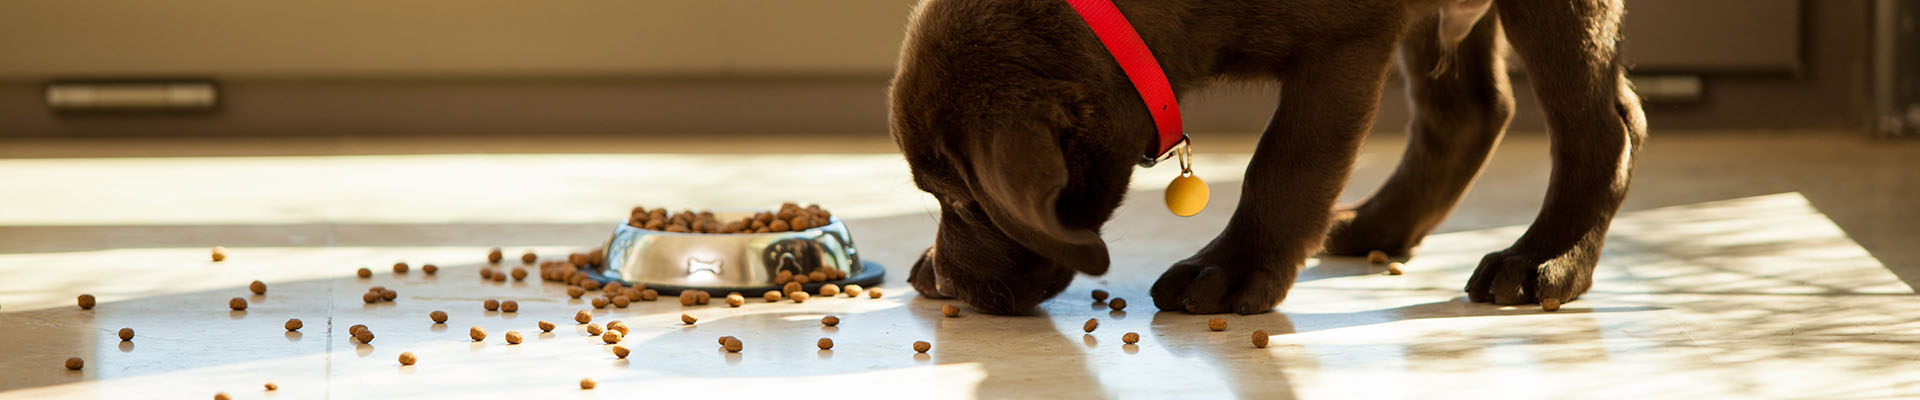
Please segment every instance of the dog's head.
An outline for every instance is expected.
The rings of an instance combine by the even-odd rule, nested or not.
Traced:
[[[1135,99],[1109,98],[1112,87],[1099,87],[1106,69],[1092,66],[1085,44],[1069,38],[1091,38],[1084,28],[1065,24],[1071,10],[1059,5],[1028,10],[998,10],[989,7],[1021,7],[1023,2],[927,1],[917,10],[891,90],[891,133],[910,165],[916,185],[939,200],[940,216],[936,240],[915,265],[908,278],[917,290],[932,297],[956,297],[987,313],[1022,314],[1065,288],[1076,272],[1103,275],[1109,264],[1107,248],[1098,231],[1123,198],[1132,166],[1144,143],[1108,133],[1114,124],[1151,124],[1143,111],[1107,112]]]

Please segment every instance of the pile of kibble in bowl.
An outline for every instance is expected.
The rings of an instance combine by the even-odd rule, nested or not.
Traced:
[[[776,212],[757,212],[735,221],[719,221],[713,212],[685,210],[670,214],[666,208],[647,209],[643,206],[632,208],[628,225],[636,228],[666,232],[716,234],[733,234],[801,231],[831,224],[831,213],[814,204],[802,207],[795,203],[789,202],[781,205]]]

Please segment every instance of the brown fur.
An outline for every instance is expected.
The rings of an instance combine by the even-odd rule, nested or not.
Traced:
[[[1640,109],[1615,55],[1620,0],[1527,1],[1500,0],[1455,44],[1441,38],[1441,11],[1456,0],[1116,0],[1160,62],[1176,92],[1185,93],[1220,80],[1279,80],[1285,93],[1248,166],[1241,198],[1227,227],[1196,255],[1171,267],[1151,289],[1156,307],[1198,313],[1263,313],[1282,301],[1307,257],[1322,248],[1343,256],[1378,249],[1403,257],[1442,220],[1471,182],[1505,129],[1512,101],[1499,55],[1502,25],[1531,70],[1554,135],[1554,169],[1546,203],[1531,229],[1510,248],[1487,256],[1466,289],[1473,300],[1517,304],[1552,298],[1565,302],[1586,291],[1608,222],[1625,194],[1632,158],[1645,131]],[[912,168],[916,184],[941,201],[941,218],[935,242],[914,266],[908,279],[922,294],[957,297],[986,313],[1023,313],[1064,289],[1076,272],[1099,275],[1108,269],[1107,249],[1097,234],[1124,196],[1133,165],[1153,140],[1153,124],[1130,84],[1094,35],[1063,0],[925,0],[914,13],[891,95],[893,135]],[[1396,48],[1400,49],[1416,114],[1407,156],[1388,183],[1365,203],[1333,211],[1360,142],[1368,130]]]

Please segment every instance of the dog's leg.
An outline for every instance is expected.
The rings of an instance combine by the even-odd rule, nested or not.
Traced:
[[[1447,33],[1437,27],[1438,16],[1415,23],[1401,43],[1400,63],[1413,110],[1407,146],[1398,168],[1380,189],[1359,205],[1337,211],[1324,251],[1334,255],[1364,255],[1376,249],[1393,256],[1405,256],[1429,233],[1440,224],[1465,193],[1505,131],[1512,112],[1513,100],[1498,42],[1500,27],[1495,14],[1482,18],[1448,55]],[[1454,64],[1436,76],[1428,73],[1444,63]]]
[[[1329,224],[1328,214],[1350,171],[1358,145],[1371,125],[1378,97],[1390,65],[1393,45],[1390,39],[1356,38],[1352,45],[1315,52],[1311,58],[1284,72],[1283,101],[1260,139],[1246,172],[1241,197],[1226,228],[1196,255],[1173,265],[1150,289],[1156,306],[1162,310],[1182,310],[1194,313],[1219,313],[1231,311],[1246,314],[1268,312],[1284,299],[1309,253],[1317,250]]]
[[[1504,304],[1541,303],[1548,311],[1588,291],[1610,221],[1627,193],[1634,157],[1646,134],[1645,121],[1637,98],[1626,79],[1617,53],[1618,29],[1623,11],[1622,0],[1583,0],[1547,2],[1500,0],[1496,5],[1516,52],[1522,57],[1530,71],[1529,77],[1548,119],[1553,165],[1544,205],[1526,233],[1509,248],[1485,256],[1465,287],[1471,300]]]

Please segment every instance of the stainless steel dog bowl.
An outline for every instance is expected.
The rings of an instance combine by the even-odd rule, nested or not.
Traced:
[[[583,270],[601,282],[620,281],[626,284],[640,283],[669,295],[688,289],[715,291],[737,291],[751,295],[778,288],[773,280],[782,269],[801,276],[830,266],[847,272],[848,279],[826,282],[810,282],[804,286],[811,292],[824,283],[874,285],[884,278],[884,269],[878,265],[861,261],[849,230],[839,218],[830,218],[830,224],[802,231],[746,234],[715,234],[681,233],[647,230],[619,224],[605,244],[605,264]],[[715,213],[720,220],[740,219],[752,213]]]

